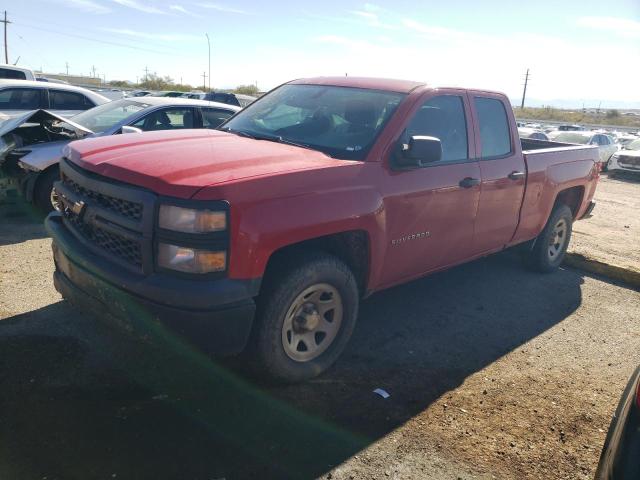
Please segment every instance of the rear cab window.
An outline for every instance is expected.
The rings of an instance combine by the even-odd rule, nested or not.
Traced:
[[[494,98],[475,96],[474,103],[478,118],[481,146],[481,159],[487,159],[504,157],[512,154],[511,135],[507,114],[504,105],[501,100]]]
[[[25,72],[17,70],[10,69],[4,68],[0,68],[0,79],[7,79],[26,80],[26,76]]]

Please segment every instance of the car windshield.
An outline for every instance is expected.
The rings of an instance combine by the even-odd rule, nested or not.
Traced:
[[[364,159],[374,141],[405,95],[400,93],[345,87],[314,85],[285,85],[250,105],[222,126],[222,129],[258,138],[297,144],[320,151],[332,157],[348,160],[360,160]]]
[[[636,140],[635,140],[627,144],[625,148],[629,150],[640,150],[640,139]]]
[[[136,113],[148,107],[149,105],[141,102],[129,100],[117,100],[93,108],[72,117],[72,121],[96,133],[101,133],[126,119]]]

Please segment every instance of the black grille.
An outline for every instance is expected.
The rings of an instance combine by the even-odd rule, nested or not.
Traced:
[[[95,191],[90,190],[78,184],[63,173],[62,178],[63,183],[75,192],[96,202],[101,206],[124,217],[137,221],[141,219],[143,208],[142,204],[109,196]]]
[[[640,168],[640,157],[638,156],[624,155],[619,155],[618,160],[618,164],[622,166],[626,166],[632,168]]]
[[[142,267],[142,255],[140,243],[117,234],[110,232],[95,225],[91,225],[84,222],[75,214],[68,212],[66,216],[71,223],[81,235],[90,242],[105,251],[118,257],[126,262],[138,267]]]

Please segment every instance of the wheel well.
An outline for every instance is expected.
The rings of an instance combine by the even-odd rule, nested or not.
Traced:
[[[298,254],[302,251],[308,250],[320,251],[334,255],[339,258],[350,268],[354,275],[361,295],[365,295],[369,268],[369,238],[366,231],[348,231],[320,237],[285,246],[273,252],[269,259],[265,273],[266,278],[280,261],[294,253]]]
[[[568,206],[572,211],[574,219],[577,215],[584,195],[584,186],[577,186],[569,188],[558,193],[554,206],[559,204],[563,204]]]

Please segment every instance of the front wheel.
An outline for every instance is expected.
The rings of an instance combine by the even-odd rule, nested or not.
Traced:
[[[255,371],[277,382],[298,382],[317,376],[332,365],[344,349],[353,331],[358,313],[359,296],[356,281],[349,267],[336,257],[322,253],[302,252],[289,258],[275,269],[265,285],[258,302],[258,311],[250,345],[250,353]]]
[[[60,174],[58,168],[52,168],[40,174],[36,182],[33,199],[36,206],[45,214],[50,212],[55,209],[60,211],[60,203],[57,195],[53,187],[55,181],[59,180]]]
[[[525,260],[528,267],[536,271],[546,273],[554,271],[559,267],[564,259],[571,237],[572,232],[573,214],[570,208],[563,204],[559,204],[553,210],[543,230],[535,240],[534,246],[530,251],[526,253]]]

